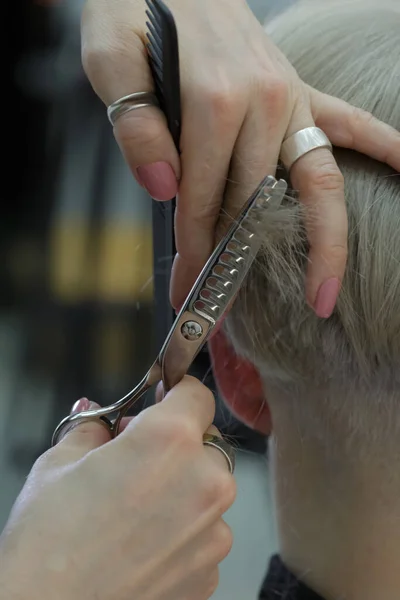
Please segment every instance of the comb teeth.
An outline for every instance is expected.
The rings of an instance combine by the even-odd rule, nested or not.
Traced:
[[[162,104],[164,100],[163,83],[163,33],[162,22],[158,7],[158,3],[157,0],[145,0],[148,7],[146,14],[149,20],[146,23],[148,30],[146,36],[148,41],[147,46],[151,67],[157,95]]]
[[[172,12],[162,0],[145,0],[147,7],[146,13],[147,17],[147,52],[154,83],[155,91],[160,107],[166,118],[168,128],[178,151],[181,133],[181,110],[178,32]]]
[[[218,255],[209,275],[206,279],[193,303],[193,310],[198,314],[214,322],[220,317],[233,301],[241,286],[261,246],[262,240],[262,225],[265,220],[269,207],[277,208],[281,203],[288,185],[283,180],[277,181],[272,177],[268,177],[239,222],[236,228],[227,241]]]

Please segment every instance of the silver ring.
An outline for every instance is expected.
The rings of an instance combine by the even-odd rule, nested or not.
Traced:
[[[114,126],[118,118],[130,111],[145,107],[154,106],[158,107],[159,105],[156,95],[151,92],[137,92],[121,98],[109,105],[107,109],[107,116],[112,126]]]
[[[326,148],[332,151],[332,144],[324,132],[319,127],[308,127],[292,135],[283,142],[281,149],[280,158],[287,172],[289,172],[292,167],[301,157],[318,148]]]
[[[213,447],[219,450],[224,456],[228,464],[229,469],[231,474],[235,473],[234,472],[235,466],[235,451],[231,445],[222,438],[215,435],[207,433],[203,435],[203,445]]]

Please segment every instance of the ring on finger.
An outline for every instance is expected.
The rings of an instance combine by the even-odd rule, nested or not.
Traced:
[[[228,464],[229,469],[231,474],[235,473],[234,472],[235,466],[235,451],[231,445],[222,438],[213,434],[205,433],[203,436],[203,445],[213,447],[219,450],[224,456]]]
[[[114,126],[118,118],[131,111],[141,108],[152,106],[158,107],[159,105],[156,95],[151,92],[136,92],[121,98],[109,105],[107,109],[107,116],[112,126]]]
[[[293,166],[301,157],[318,148],[326,148],[332,151],[332,145],[329,139],[323,131],[319,128],[314,126],[306,128],[295,133],[286,139],[282,144],[280,158],[280,159],[288,173]]]

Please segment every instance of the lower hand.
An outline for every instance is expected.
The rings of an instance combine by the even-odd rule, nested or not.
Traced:
[[[165,398],[162,403],[147,409],[129,423],[115,440],[110,441],[108,432],[99,422],[82,423],[67,433],[60,443],[37,461],[15,505],[7,525],[0,539],[0,597],[9,600],[133,600],[206,600],[212,595],[218,583],[218,565],[230,551],[233,536],[221,517],[235,499],[235,485],[222,452],[203,445],[202,436],[210,427],[214,417],[215,405],[212,394],[194,378],[186,377]]]

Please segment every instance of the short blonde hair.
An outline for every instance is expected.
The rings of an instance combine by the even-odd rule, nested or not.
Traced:
[[[306,405],[306,398],[314,394],[324,408],[324,418],[340,413],[353,433],[358,428],[371,434],[371,411],[378,409],[383,434],[388,431],[384,413],[389,414],[391,405],[398,415],[396,428],[400,429],[400,272],[400,176],[384,165],[350,151],[335,150],[335,156],[344,174],[349,222],[349,259],[341,293],[333,316],[327,320],[318,319],[305,302],[304,277],[307,258],[307,243],[299,214],[294,211],[292,220],[273,215],[273,227],[267,226],[264,246],[226,323],[226,330],[237,352],[255,364],[269,389],[278,390],[280,396],[301,399],[302,406]],[[269,27],[269,33],[295,67],[303,81],[320,90],[339,97],[370,112],[393,127],[400,129],[400,2],[359,0],[325,1],[301,3],[276,19]],[[379,405],[385,398],[384,411]],[[375,421],[373,431],[380,427]]]

